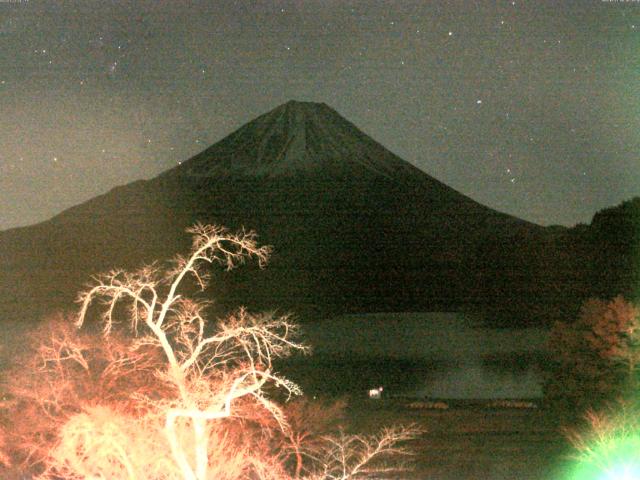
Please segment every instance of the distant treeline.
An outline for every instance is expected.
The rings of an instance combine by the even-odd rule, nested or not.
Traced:
[[[508,239],[490,240],[482,245],[476,257],[479,263],[476,269],[480,276],[475,293],[478,303],[494,315],[488,315],[498,323],[510,323],[513,318],[523,319],[527,323],[551,324],[554,320],[576,318],[581,304],[588,298],[610,298],[621,295],[634,302],[640,298],[640,197],[636,197],[619,205],[597,212],[589,225],[579,224],[571,228],[552,226],[540,231],[527,231]]]

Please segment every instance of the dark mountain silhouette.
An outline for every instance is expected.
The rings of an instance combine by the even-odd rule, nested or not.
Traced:
[[[573,229],[570,233],[574,239],[573,244],[583,245],[588,254],[583,256],[584,261],[577,267],[583,271],[584,278],[588,278],[588,296],[604,298],[611,298],[620,294],[636,302],[640,301],[640,197],[635,197],[616,206],[604,209],[597,212],[589,226],[579,226]]]
[[[620,294],[637,304],[640,300],[640,252],[640,197],[635,197],[616,206],[604,209],[596,213],[589,225],[579,224],[571,228],[555,227],[546,228],[544,236],[526,244],[523,260],[536,264],[530,270],[534,278],[543,286],[538,296],[541,313],[548,322],[556,318],[572,321],[577,318],[580,305],[588,298],[612,299]]]
[[[197,222],[222,224],[234,230],[243,226],[258,231],[261,242],[276,247],[270,266],[262,272],[251,266],[215,276],[211,294],[226,305],[245,304],[253,308],[276,308],[305,313],[486,309],[506,318],[534,318],[550,305],[558,306],[566,292],[558,286],[566,274],[557,247],[564,235],[487,208],[413,167],[367,136],[325,104],[291,101],[264,114],[191,159],[153,179],[119,187],[37,225],[0,232],[0,299],[5,315],[19,316],[28,305],[38,311],[69,306],[76,293],[92,274],[115,267],[132,268],[188,250],[190,242],[184,228]]]

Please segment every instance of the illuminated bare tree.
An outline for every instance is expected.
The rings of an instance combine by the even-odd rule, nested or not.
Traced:
[[[83,326],[93,300],[103,303],[102,321],[105,335],[109,335],[117,321],[117,313],[126,306],[131,330],[137,337],[131,351],[151,346],[160,348],[166,360],[166,368],[158,373],[159,380],[173,386],[176,392],[175,399],[149,400],[165,412],[164,430],[171,448],[172,456],[185,480],[203,480],[207,478],[209,439],[207,425],[209,421],[232,416],[234,402],[242,397],[251,396],[271,413],[283,431],[288,429],[287,422],[278,406],[265,397],[262,389],[268,381],[284,388],[290,394],[301,394],[298,386],[273,372],[272,360],[306,348],[295,340],[296,326],[285,316],[266,315],[252,316],[244,308],[219,323],[213,333],[208,333],[204,311],[208,303],[188,298],[182,294],[187,278],[193,279],[201,289],[206,289],[209,279],[206,264],[218,263],[229,270],[250,258],[255,258],[262,267],[270,255],[270,247],[258,247],[254,232],[230,233],[221,227],[199,224],[188,230],[194,236],[190,257],[177,257],[172,268],[165,272],[154,266],[145,267],[134,273],[116,270],[95,278],[95,283],[79,296],[80,310],[77,321],[78,327]],[[176,426],[181,422],[187,422],[193,430],[193,449],[186,449]]]
[[[342,432],[337,436],[327,436],[319,458],[320,471],[311,479],[324,480],[340,480],[374,478],[388,478],[388,476],[397,476],[401,471],[406,470],[406,466],[396,461],[398,457],[411,455],[411,451],[407,447],[407,442],[414,439],[421,434],[422,430],[413,426],[396,426],[383,428],[378,434],[369,436],[359,435],[350,435]],[[390,458],[396,460],[395,462],[389,462]]]
[[[220,227],[197,225],[188,231],[195,235],[189,257],[177,257],[166,271],[154,264],[132,273],[117,269],[99,277],[79,296],[80,310],[75,323],[81,328],[92,314],[94,303],[98,303],[104,339],[90,328],[72,329],[69,319],[61,315],[35,331],[23,356],[2,380],[14,399],[1,416],[10,429],[0,432],[0,440],[6,440],[0,463],[23,479],[24,467],[42,480],[65,478],[76,480],[104,478],[135,480],[235,480],[249,477],[263,480],[375,478],[398,470],[388,462],[390,456],[406,453],[406,442],[418,433],[411,427],[386,428],[376,436],[332,435],[342,407],[338,402],[332,407],[291,402],[283,409],[268,399],[263,390],[267,383],[281,387],[290,395],[301,393],[298,387],[273,371],[273,359],[307,348],[296,340],[296,327],[288,317],[271,314],[253,315],[243,308],[211,326],[206,321],[207,302],[188,297],[194,286],[205,289],[209,280],[205,266],[216,262],[229,269],[253,257],[263,267],[270,253],[269,247],[258,247],[253,232],[233,234]]]

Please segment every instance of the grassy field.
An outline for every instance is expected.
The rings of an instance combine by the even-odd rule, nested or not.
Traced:
[[[353,402],[348,410],[355,429],[364,432],[373,432],[379,426],[397,423],[415,423],[426,431],[413,444],[415,455],[413,461],[415,470],[402,475],[402,479],[439,480],[546,480],[563,479],[562,473],[568,466],[566,454],[570,451],[562,436],[557,432],[556,423],[540,409],[508,408],[489,408],[484,404],[469,402],[465,404],[452,405],[446,410],[409,408],[410,400],[373,400]]]

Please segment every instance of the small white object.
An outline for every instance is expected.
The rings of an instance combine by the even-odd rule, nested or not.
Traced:
[[[381,385],[380,387],[376,388],[370,389],[368,393],[370,399],[380,399],[382,394],[383,388]]]

